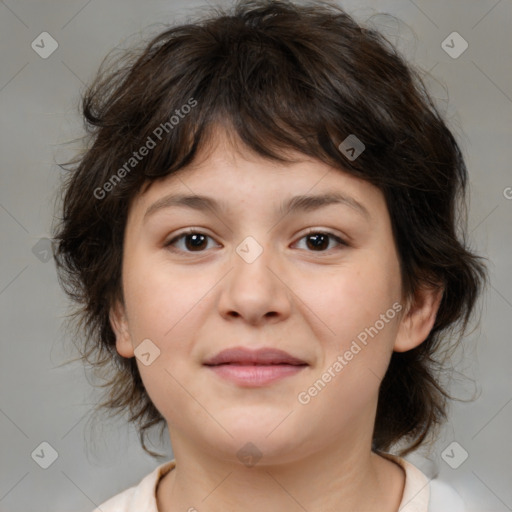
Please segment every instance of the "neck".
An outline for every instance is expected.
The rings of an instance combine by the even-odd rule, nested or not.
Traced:
[[[371,452],[369,445],[344,444],[325,453],[317,453],[280,464],[263,463],[263,459],[251,468],[238,461],[228,461],[222,457],[188,445],[185,439],[180,439],[174,452],[177,466],[162,479],[157,490],[158,512],[171,512],[175,510],[202,510],[210,512],[224,512],[228,510],[243,510],[247,512],[271,512],[284,510],[318,512],[333,510],[340,512],[368,511],[397,512],[400,503],[405,481],[404,471],[396,464]],[[176,441],[175,433],[170,436]]]

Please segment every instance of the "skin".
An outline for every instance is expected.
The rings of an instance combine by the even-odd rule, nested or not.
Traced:
[[[156,492],[159,512],[195,509],[210,512],[231,510],[258,511],[363,511],[397,512],[405,483],[404,471],[396,464],[370,451],[379,387],[393,351],[408,351],[425,340],[433,326],[442,291],[422,288],[409,300],[402,296],[399,263],[384,197],[379,189],[340,170],[297,154],[301,161],[291,164],[272,162],[244,149],[237,151],[219,129],[214,144],[186,169],[153,184],[132,201],[126,226],[122,275],[124,302],[114,305],[110,316],[119,355],[130,358],[141,341],[149,338],[161,353],[148,367],[136,360],[149,397],[166,420],[177,466],[162,479]],[[279,348],[306,361],[309,365],[297,374],[258,388],[243,387],[220,378],[202,363],[221,350],[240,345],[255,349],[262,347]],[[396,301],[404,307],[306,406],[298,402],[298,393],[308,390],[365,329],[374,324]],[[357,200],[369,211],[368,219],[349,206],[330,205],[314,211],[284,215],[277,210],[281,202],[295,195],[324,193],[338,191]],[[149,206],[170,193],[206,195],[227,202],[228,211],[216,214],[179,207],[164,208],[143,219]],[[249,264],[235,250],[247,236],[252,236],[262,248],[262,254]],[[247,467],[236,453],[250,441],[263,455],[253,467]],[[188,228],[193,228],[208,236],[197,250],[187,236],[166,248],[165,244]],[[330,232],[348,242],[344,246],[329,237],[318,250],[306,235],[309,227],[316,233]]]

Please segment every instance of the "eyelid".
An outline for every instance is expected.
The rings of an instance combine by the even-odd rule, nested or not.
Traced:
[[[299,239],[301,239],[306,236],[310,234],[325,234],[336,240],[342,244],[348,246],[349,244],[346,238],[342,235],[338,234],[335,232],[329,229],[319,228],[308,228],[307,232],[301,235]]]
[[[196,228],[192,227],[173,235],[168,241],[164,242],[164,247],[169,247],[173,243],[179,240],[183,237],[187,235],[199,234],[204,235],[208,238],[214,240],[214,237],[206,232],[205,228]],[[193,251],[180,251],[183,252],[193,253]],[[205,252],[203,251],[197,251],[200,252]]]
[[[311,234],[322,234],[326,235],[330,238],[337,242],[338,246],[327,250],[320,251],[306,250],[306,252],[311,253],[317,253],[320,257],[324,256],[327,257],[331,255],[333,251],[340,250],[340,248],[346,248],[350,246],[345,237],[339,235],[333,231],[329,229],[319,228],[309,228],[307,231],[298,237],[297,242],[294,242],[294,245],[301,241],[304,238]]]
[[[164,248],[171,248],[170,250],[174,252],[179,252],[187,254],[202,253],[207,251],[184,251],[172,247],[172,244],[176,242],[186,235],[199,234],[204,235],[208,238],[214,240],[214,237],[208,234],[204,228],[194,228],[192,227],[176,234],[169,240],[164,243]],[[312,227],[314,228],[309,228],[306,232],[299,236],[295,244],[310,234],[324,234],[337,242],[339,247],[349,247],[350,244],[347,241],[345,237],[341,236],[329,229]],[[320,255],[329,253],[334,249],[332,249],[321,251],[307,251],[305,252],[317,253]]]

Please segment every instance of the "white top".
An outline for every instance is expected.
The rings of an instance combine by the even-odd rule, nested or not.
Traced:
[[[398,512],[465,512],[464,502],[454,489],[445,483],[434,479],[429,481],[427,477],[414,465],[402,458],[388,454],[380,454],[399,464],[405,470],[405,486]],[[95,512],[162,512],[157,509],[156,491],[159,480],[167,473],[175,467],[174,459],[159,466],[141,480],[139,484],[130,488],[111,498],[92,511]]]

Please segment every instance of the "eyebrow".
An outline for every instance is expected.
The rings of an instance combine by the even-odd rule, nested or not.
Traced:
[[[360,214],[368,220],[371,218],[369,212],[360,202],[349,196],[336,192],[316,195],[301,195],[295,196],[282,203],[279,209],[279,213],[283,215],[300,211],[311,212],[330,205],[337,204],[348,206]],[[147,208],[143,220],[146,221],[148,217],[163,209],[174,207],[183,207],[201,211],[211,210],[216,213],[227,213],[228,209],[226,203],[220,202],[213,198],[201,195],[193,195],[171,194],[161,198]]]

